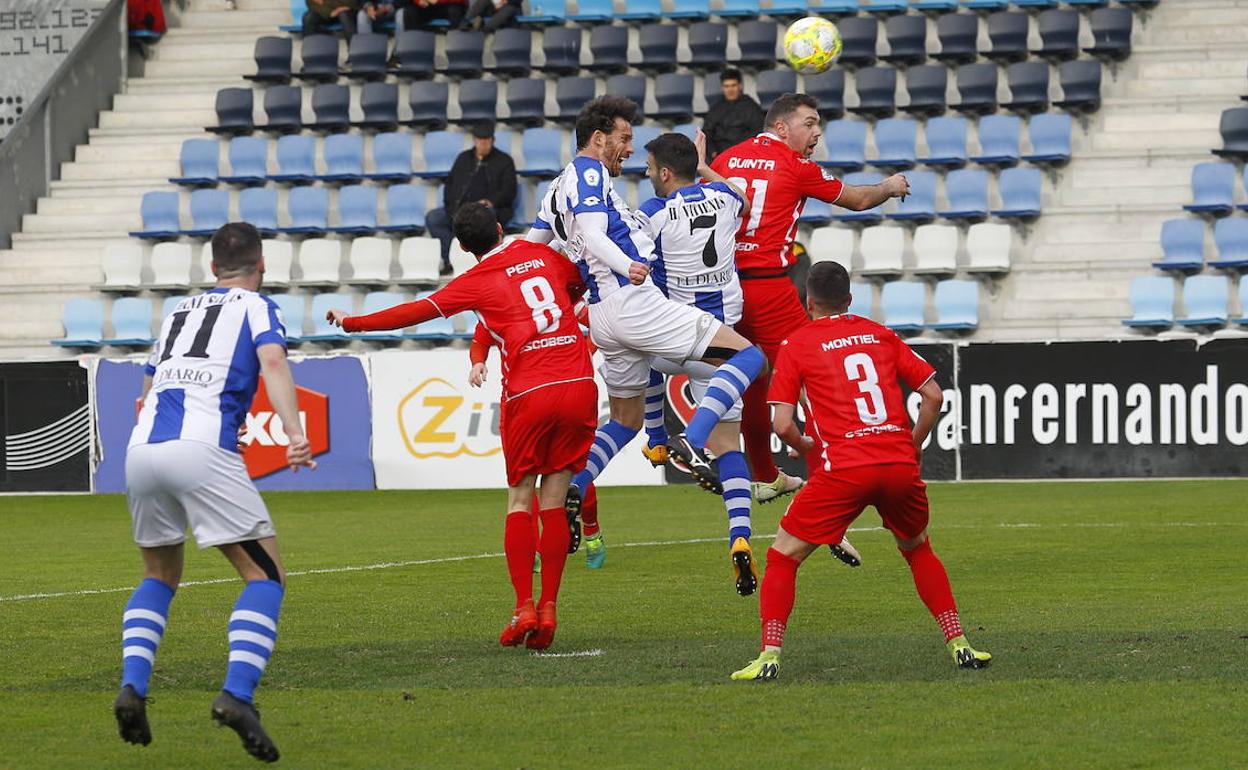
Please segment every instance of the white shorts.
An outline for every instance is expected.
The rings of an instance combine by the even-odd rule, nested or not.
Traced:
[[[717,367],[704,361],[690,360],[681,364],[665,359],[656,358],[651,361],[652,368],[666,375],[675,375],[684,374],[688,376],[690,389],[694,404],[700,403],[704,396]],[[721,417],[720,422],[740,422],[743,405],[740,399]]]
[[[700,359],[723,323],[707,312],[669,300],[652,284],[622,287],[599,302],[589,305],[591,338],[604,355],[605,362],[601,370],[609,396],[625,398],[642,395],[648,382],[651,359],[657,357],[682,363],[690,359]]]
[[[175,440],[154,444],[138,444],[128,448],[125,465],[127,499],[132,519],[134,540],[141,547],[167,546],[183,543],[189,526],[198,545],[202,548],[275,536],[275,530],[264,503],[248,476],[240,455],[203,442],[187,440]]]

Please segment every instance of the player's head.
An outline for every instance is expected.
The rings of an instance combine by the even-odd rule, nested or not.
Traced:
[[[260,234],[253,225],[243,222],[232,222],[221,226],[213,236],[211,241],[213,258],[211,268],[218,281],[235,281],[245,284],[254,282],[256,289],[260,285],[264,271],[264,266]]]
[[[813,317],[818,317],[839,314],[846,311],[852,300],[849,275],[844,266],[834,261],[820,261],[811,266],[807,278],[806,287],[807,307]]]
[[[453,233],[462,246],[479,260],[501,242],[503,233],[492,208],[481,203],[473,202],[462,204],[456,212],[453,221]]]
[[[697,149],[692,141],[682,134],[673,132],[660,135],[644,146],[648,154],[647,163],[647,175],[654,187],[656,194],[661,197],[666,197],[676,190],[692,184],[697,175],[698,161]]]
[[[575,134],[578,153],[584,153],[602,162],[612,176],[619,175],[623,161],[633,154],[632,142],[633,134],[632,126],[638,116],[638,107],[634,102],[624,97],[608,94],[592,100],[582,108],[575,122]]]
[[[765,120],[765,128],[780,138],[790,148],[808,158],[812,155],[822,135],[818,104],[814,97],[804,94],[786,93],[777,98],[768,111]]]
[[[735,68],[727,68],[721,72],[720,77],[722,94],[725,101],[730,102],[738,100],[742,94],[742,74],[740,70]]]

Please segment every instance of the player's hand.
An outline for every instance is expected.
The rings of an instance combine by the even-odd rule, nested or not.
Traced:
[[[348,12],[350,9],[344,6],[335,9],[330,13],[331,18],[336,18],[341,15]]]
[[[904,174],[894,174],[883,181],[882,183],[891,197],[899,197],[903,198],[910,194],[910,185]]]
[[[488,371],[485,363],[476,363],[471,367],[469,378],[469,384],[474,387],[481,387],[486,380]]]
[[[629,271],[629,280],[634,285],[639,285],[645,281],[649,274],[650,270],[649,265],[645,263],[635,261],[630,264]]]
[[[344,319],[351,315],[345,311],[334,309],[330,309],[326,315],[326,319],[332,326],[342,327]]]
[[[297,473],[300,467],[307,467],[311,470],[316,470],[317,464],[313,459],[310,444],[305,435],[299,434],[289,436],[290,442],[287,449],[287,462],[292,472]]]
[[[701,128],[697,128],[695,135],[694,142],[698,158],[698,168],[701,169],[707,165],[707,157],[706,148],[707,140],[704,132]]]
[[[793,451],[789,452],[791,457],[798,457],[803,456],[814,448],[816,442],[810,436],[802,435],[799,439],[797,446],[790,447]]]
[[[916,460],[921,467],[923,457],[923,442],[915,439],[913,443],[915,448]]]

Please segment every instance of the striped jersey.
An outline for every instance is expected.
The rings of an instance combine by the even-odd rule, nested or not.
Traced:
[[[237,451],[237,435],[255,395],[259,373],[258,346],[266,344],[286,345],[286,335],[279,308],[272,300],[247,289],[218,287],[200,295],[183,299],[163,322],[154,350],[144,370],[153,380],[130,440],[130,446],[181,439],[209,443],[230,451]]]
[[[742,293],[735,265],[736,233],[740,224],[744,201],[723,181],[691,185],[674,191],[666,198],[652,198],[641,205],[636,215],[655,242],[655,257],[650,274],[656,285],[673,301],[700,308],[731,326],[741,319]]]

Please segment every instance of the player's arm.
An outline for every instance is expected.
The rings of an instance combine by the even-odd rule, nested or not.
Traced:
[[[838,198],[832,201],[838,206],[855,211],[862,211],[873,208],[894,197],[903,197],[909,193],[910,189],[906,177],[902,174],[894,174],[875,185],[849,185],[843,186]]]
[[[735,193],[741,204],[741,208],[739,216],[743,219],[748,218],[751,204],[743,189],[734,184],[711,167],[707,160],[707,138],[703,130],[699,129],[696,134],[694,142],[698,153],[698,174],[709,182],[719,182],[724,184]]]
[[[785,444],[801,454],[808,452],[814,445],[813,439],[801,433],[797,426],[796,419],[796,406],[792,404],[773,402],[773,429]]]
[[[575,214],[578,225],[581,229],[587,250],[592,256],[605,264],[613,271],[620,275],[627,276],[632,284],[641,284],[649,274],[649,265],[632,259],[608,236],[608,217],[606,212],[593,211]]]
[[[348,332],[356,332],[401,329],[444,315],[441,310],[430,296],[369,314],[356,317],[343,310],[332,309],[327,312],[326,317],[331,324],[339,327]]]
[[[796,424],[796,405],[800,399],[802,387],[800,371],[797,361],[797,355],[787,339],[780,346],[767,397],[773,408],[772,419],[774,432],[789,446],[800,453],[808,452],[814,445],[813,439],[802,434]]]
[[[543,222],[539,218],[524,236],[526,241],[547,245],[553,240],[554,236],[553,230]]]
[[[480,387],[486,380],[488,372],[486,364],[489,350],[493,343],[493,339],[482,323],[477,323],[469,349],[469,358],[472,365],[469,376],[469,383],[474,387]]]
[[[921,400],[918,415],[913,428],[913,442],[917,453],[921,455],[922,447],[938,419],[943,402],[943,390],[933,377],[927,380],[918,390]]]
[[[299,467],[305,466],[315,470],[316,464],[312,458],[310,445],[303,431],[299,415],[295,388],[284,345],[275,343],[266,343],[257,347],[256,352],[269,399],[282,422],[283,428],[289,439],[287,462],[293,472],[297,472]]]

